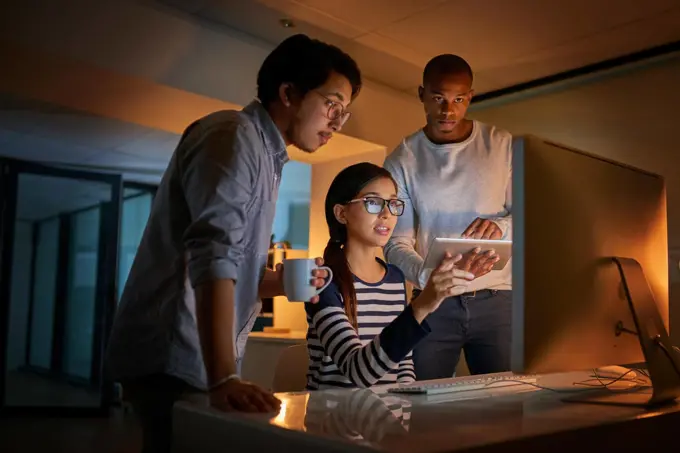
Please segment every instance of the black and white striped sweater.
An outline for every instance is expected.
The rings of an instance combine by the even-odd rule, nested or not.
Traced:
[[[318,304],[305,304],[308,326],[307,341],[309,357],[309,367],[307,377],[307,388],[311,390],[342,387],[349,388],[358,387],[362,388],[398,382],[411,382],[416,380],[411,352],[414,346],[430,332],[425,320],[421,325],[415,320],[411,307],[406,304],[405,281],[403,273],[396,267],[379,261],[386,269],[383,279],[376,283],[367,283],[354,276],[354,285],[357,297],[358,333],[352,326],[345,312],[341,294],[335,283],[331,283],[321,294]]]

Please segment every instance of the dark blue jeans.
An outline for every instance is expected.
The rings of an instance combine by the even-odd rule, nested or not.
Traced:
[[[471,374],[485,374],[510,370],[511,328],[511,315],[512,291],[482,290],[475,293],[468,293],[446,299],[435,312],[431,313],[426,319],[431,329],[431,333],[417,345],[413,352],[413,357],[417,380],[423,380],[453,377],[462,350],[464,350],[467,364]],[[419,291],[415,290],[413,294],[414,298],[418,295]]]

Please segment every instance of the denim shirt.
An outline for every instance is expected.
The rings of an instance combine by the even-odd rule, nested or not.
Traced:
[[[206,388],[206,378],[196,322],[194,287],[217,278],[235,280],[235,323],[237,364],[239,368],[248,335],[260,310],[259,285],[265,269],[282,169],[288,157],[283,137],[262,105],[255,101],[240,111],[219,111],[201,118],[186,129],[173,155],[159,187],[115,317],[108,346],[106,368],[113,379],[120,380],[160,373],[175,376],[198,388]]]

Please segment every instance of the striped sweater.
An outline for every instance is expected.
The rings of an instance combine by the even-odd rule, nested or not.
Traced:
[[[430,332],[425,320],[421,325],[415,320],[411,307],[407,305],[403,273],[396,267],[378,260],[386,269],[383,279],[376,283],[367,283],[354,276],[354,286],[357,297],[358,333],[352,326],[345,312],[342,297],[337,285],[333,282],[323,291],[317,304],[305,304],[308,326],[307,341],[309,357],[309,367],[307,377],[307,389],[312,390],[339,387],[351,388],[355,387],[366,388],[375,385],[416,381],[411,352],[415,345]]]

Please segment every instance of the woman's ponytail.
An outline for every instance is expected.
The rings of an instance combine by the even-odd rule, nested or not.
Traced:
[[[343,242],[338,239],[331,238],[326,246],[323,257],[325,266],[326,264],[333,272],[333,279],[339,290],[343,300],[345,312],[350,322],[355,329],[358,329],[357,310],[357,299],[354,284],[354,277],[349,267],[343,247]]]

